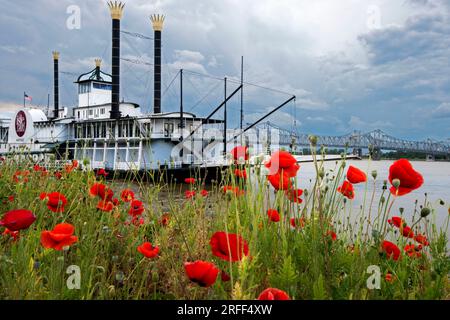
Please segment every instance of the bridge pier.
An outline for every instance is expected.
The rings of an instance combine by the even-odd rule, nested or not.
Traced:
[[[426,157],[426,161],[435,161],[435,155],[431,154],[427,154]]]

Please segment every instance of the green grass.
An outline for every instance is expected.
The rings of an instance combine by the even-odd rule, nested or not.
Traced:
[[[111,213],[96,210],[98,199],[89,196],[89,188],[97,179],[92,171],[75,170],[58,181],[53,175],[41,176],[41,172],[34,172],[32,163],[7,161],[0,165],[0,216],[12,209],[30,209],[38,218],[29,229],[21,231],[17,242],[7,236],[0,236],[0,299],[256,299],[263,289],[273,287],[286,291],[292,299],[449,299],[448,285],[449,259],[447,249],[448,216],[444,226],[432,224],[433,219],[421,219],[414,227],[414,231],[424,233],[430,242],[430,246],[424,247],[421,258],[409,258],[402,249],[408,241],[385,221],[400,212],[389,212],[393,199],[386,190],[382,196],[385,200],[374,198],[374,178],[369,175],[365,193],[355,195],[364,200],[364,205],[359,212],[336,190],[345,177],[345,160],[332,170],[323,172],[323,163],[316,162],[317,178],[303,196],[303,204],[291,203],[282,192],[275,193],[257,167],[249,169],[249,181],[237,181],[230,172],[222,183],[215,182],[205,187],[210,193],[206,198],[198,193],[204,188],[199,181],[193,187],[198,191],[195,199],[184,199],[184,190],[189,187],[171,182],[156,181],[149,183],[141,180],[131,171],[125,179],[104,182],[114,189],[118,198],[123,187],[131,187],[137,191],[136,197],[145,203],[144,224],[138,227],[123,223],[128,220],[128,204],[122,202]],[[211,237],[217,230],[238,233],[249,243],[250,255],[239,262],[226,262],[212,255],[209,243]],[[208,288],[200,287],[188,279],[184,270],[184,261],[203,260],[212,262],[231,276],[231,281],[222,282],[219,275],[214,285]],[[41,232],[63,222],[72,223],[79,240],[66,251],[46,250],[40,243]],[[39,198],[40,192],[59,191],[67,197],[68,202],[63,213],[52,213]],[[388,260],[379,247],[383,239],[396,243],[402,251],[402,258],[398,261]],[[70,290],[65,283],[70,275],[65,272],[71,264],[81,268],[81,289]],[[381,289],[367,289],[367,268],[372,265],[379,266],[381,273]],[[136,248],[146,240],[160,247],[158,258],[146,259]],[[29,182],[15,183],[12,178],[15,171],[30,169]],[[246,191],[244,195],[223,194],[223,185],[235,185]],[[281,219],[279,223],[269,222],[267,208],[279,208]],[[290,225],[289,217],[304,217],[306,226],[293,230]],[[164,227],[158,222],[164,212],[170,213],[170,223]],[[337,237],[336,242],[326,235],[329,230],[335,230]],[[394,282],[387,282],[384,278],[388,271],[394,276]],[[378,210],[368,210],[372,202],[379,203]],[[431,204],[425,200],[425,205],[435,214]],[[7,201],[12,194],[15,201]],[[420,216],[417,206],[415,216]]]

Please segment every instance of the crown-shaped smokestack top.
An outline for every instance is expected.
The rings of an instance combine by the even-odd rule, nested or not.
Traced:
[[[95,65],[98,69],[99,68],[101,67],[102,59],[96,58],[95,60],[94,58],[95,64]]]
[[[54,51],[52,52],[53,58],[54,60],[58,60],[59,58],[60,53],[58,51]]]
[[[108,2],[108,6],[109,6],[112,19],[115,19],[120,20],[122,16],[125,4],[119,1],[112,1]]]
[[[152,21],[154,31],[162,31],[163,25],[165,18],[165,16],[164,15],[154,14],[150,16],[151,23]]]

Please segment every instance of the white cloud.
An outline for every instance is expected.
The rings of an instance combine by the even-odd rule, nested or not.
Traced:
[[[450,118],[450,104],[448,101],[447,103],[443,103],[437,107],[437,108],[432,111],[432,116],[435,118]]]
[[[376,121],[371,121],[370,119],[364,120],[356,116],[351,116],[349,121],[348,124],[351,130],[352,129],[367,131],[377,129],[391,128],[394,125],[389,121],[384,121],[380,120]]]

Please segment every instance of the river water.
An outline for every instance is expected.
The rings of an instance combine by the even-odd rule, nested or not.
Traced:
[[[450,162],[439,162],[411,161],[414,169],[422,174],[424,179],[424,183],[421,188],[401,197],[397,197],[391,211],[391,215],[399,215],[399,208],[405,208],[403,215],[410,224],[414,210],[416,198],[419,206],[424,203],[425,195],[427,192],[427,197],[435,211],[434,215],[430,215],[430,220],[435,219],[437,226],[444,226],[449,215],[450,201]],[[395,161],[347,160],[347,166],[352,165],[368,173],[369,182],[366,203],[366,207],[369,206],[373,188],[373,180],[370,173],[374,170],[378,173],[375,189],[375,200],[373,206],[372,212],[376,212],[378,205],[378,200],[382,192],[383,180],[387,180],[390,165]],[[313,163],[300,163],[301,167],[298,173],[298,186],[301,188],[306,188],[310,189],[314,180],[316,175]],[[355,187],[355,197],[352,203],[355,212],[359,212],[360,205],[362,205],[364,198],[365,184],[357,184]],[[337,166],[335,161],[328,161],[324,163],[326,169],[333,169]],[[442,199],[446,203],[443,205],[439,204]]]

